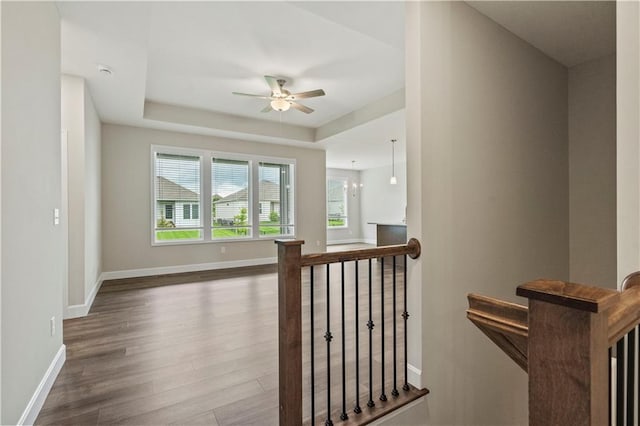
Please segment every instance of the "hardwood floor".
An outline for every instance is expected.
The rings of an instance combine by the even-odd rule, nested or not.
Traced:
[[[67,346],[67,359],[36,421],[40,425],[154,424],[269,425],[278,423],[277,379],[277,281],[275,265],[112,281],[104,283],[87,317],[64,321],[64,341]],[[314,295],[316,310],[313,333],[316,346],[316,416],[326,418],[326,344],[324,340],[326,287],[316,284]],[[341,402],[340,317],[340,284],[333,274],[339,274],[339,264],[331,268],[331,325],[334,338],[331,351],[332,411],[338,410]],[[392,358],[391,313],[391,279],[385,279],[385,337],[386,393],[391,401]],[[305,391],[304,412],[309,417],[309,286],[307,278],[303,290],[303,330],[307,330],[304,345]],[[365,410],[368,396],[368,342],[361,332],[360,343],[360,404]],[[355,357],[349,354],[347,365],[348,410],[352,410],[355,400]],[[353,310],[355,295],[345,297],[348,319],[345,341],[352,354],[354,346]],[[376,334],[373,343],[373,383],[380,383],[380,337]],[[361,281],[360,329],[367,330],[366,283]],[[371,309],[376,322],[380,320],[379,283],[373,298],[378,301]],[[325,268],[318,268],[316,283],[322,282]],[[374,387],[374,398],[379,406],[380,385]],[[365,261],[359,267],[362,279],[367,277]],[[403,360],[398,351],[398,376],[402,375],[400,367]],[[339,423],[338,415],[333,415],[334,423]],[[374,261],[372,267],[375,274],[378,267]]]

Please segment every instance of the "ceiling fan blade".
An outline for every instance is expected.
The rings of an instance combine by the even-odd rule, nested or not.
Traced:
[[[269,103],[265,108],[260,111],[263,113],[267,113],[273,110],[273,109]]]
[[[292,100],[309,98],[321,96],[324,96],[325,94],[324,90],[320,89],[316,89],[318,90],[314,90],[305,92],[297,93],[289,95],[286,99],[288,100]]]
[[[296,102],[290,102],[291,107],[308,114],[313,112],[314,110],[308,107],[303,105]]]
[[[272,91],[273,95],[282,95],[281,87],[278,83],[277,78],[272,76],[264,76],[264,77]]]
[[[263,99],[267,99],[268,100],[272,98],[263,95],[249,94],[237,92],[232,92],[232,94],[236,95],[252,97]]]

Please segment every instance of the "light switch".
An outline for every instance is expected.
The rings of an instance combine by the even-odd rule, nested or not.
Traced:
[[[54,208],[54,225],[59,225],[60,221],[60,212],[58,208]]]

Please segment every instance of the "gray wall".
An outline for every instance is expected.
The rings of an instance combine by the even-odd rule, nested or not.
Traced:
[[[102,179],[103,269],[108,272],[231,261],[272,258],[276,256],[276,246],[272,240],[239,242],[224,242],[176,245],[170,246],[151,246],[150,236],[151,232],[151,184],[150,157],[152,144],[215,150],[297,159],[296,202],[297,212],[296,237],[307,241],[303,249],[308,252],[324,251],[326,246],[325,165],[325,152],[320,150],[251,142],[108,124],[102,124]]]
[[[422,373],[422,383],[433,390],[425,403],[404,418],[407,423],[447,425],[504,425],[527,424],[527,375],[466,319],[467,293],[474,292],[514,301],[516,285],[541,277],[569,279],[567,69],[462,2],[426,2],[407,4],[407,107],[408,233],[422,239],[423,256],[409,267],[410,299],[420,297],[422,307],[410,306],[416,313],[409,324],[410,330],[420,330],[422,346],[411,350],[410,360]]]
[[[616,114],[616,63],[615,54],[569,68],[568,92],[569,96],[569,163],[570,223],[570,281],[616,288]]]
[[[68,305],[83,305],[99,283],[99,277],[102,271],[101,212],[101,124],[88,89],[83,78],[69,75],[62,75],[62,126],[67,132],[67,164],[68,212],[71,231],[68,238],[69,248],[69,260]]]
[[[82,79],[78,77],[63,75],[61,79],[62,90],[61,95],[62,107],[61,111],[62,123],[62,128],[67,131],[67,185],[68,203],[67,207],[69,228],[68,243],[69,256],[68,261],[68,305],[75,305],[84,303],[84,243],[85,209],[84,201],[85,191],[85,167],[84,124],[84,84]]]
[[[84,203],[85,207],[85,213],[84,234],[85,238],[84,251],[84,292],[85,302],[99,284],[99,278],[102,271],[102,230],[101,163],[101,123],[95,107],[88,87],[85,82],[84,89],[84,121],[85,159],[84,163],[85,171],[85,177],[84,181],[85,191]]]
[[[362,221],[362,235],[366,242],[376,243],[376,226],[368,223],[401,223],[405,215],[405,208],[407,204],[406,173],[406,163],[402,162],[395,165],[395,171],[397,179],[397,184],[392,186],[389,182],[391,175],[391,165],[363,170],[361,174],[364,186],[361,199]]]
[[[358,187],[361,182],[361,172],[357,170],[334,169],[328,168],[326,172],[328,177],[332,177],[343,178],[347,180],[348,187],[347,194],[347,206],[348,226],[345,228],[327,228],[327,244],[338,244],[360,241],[362,237],[361,230],[361,203],[363,188]],[[355,182],[358,186],[354,194],[352,186]]]
[[[2,154],[1,158],[2,206],[2,310],[1,329],[2,343],[1,374],[2,400],[1,424],[16,424],[62,344],[62,266],[66,261],[62,251],[63,230],[53,225],[53,209],[60,206],[61,188],[60,127],[60,28],[56,5],[50,2],[1,2],[2,12]],[[51,337],[49,322],[54,316],[58,333]]]

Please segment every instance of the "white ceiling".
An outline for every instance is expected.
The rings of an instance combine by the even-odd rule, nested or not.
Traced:
[[[396,162],[406,162],[406,145],[405,110],[403,109],[367,123],[363,125],[357,126],[316,143],[326,149],[326,160],[329,167],[335,168],[360,170],[391,165],[391,139],[396,139],[395,150]],[[355,162],[352,168],[352,160]]]
[[[125,124],[275,143],[291,144],[327,150],[327,166],[349,169],[354,159],[356,170],[381,166],[390,162],[390,139],[397,138],[396,153],[399,160],[404,159],[405,145],[404,109],[349,128],[344,123],[388,95],[401,91],[404,85],[404,1],[205,2],[88,2],[57,2],[62,20],[62,71],[86,78],[99,114],[104,122]],[[468,4],[560,62],[568,66],[610,53],[615,49],[615,6],[601,2],[482,1]],[[267,101],[231,95],[232,91],[269,94],[263,75],[285,77],[290,91],[304,91],[323,88],[327,95],[303,101],[316,112],[309,115],[293,110],[283,113],[260,113]],[[335,128],[348,129],[316,143],[294,135]],[[98,73],[96,64],[106,64],[114,70],[114,75],[106,77]],[[145,103],[155,107],[155,115],[145,109]],[[276,122],[280,131],[270,133],[264,129],[273,128]],[[218,124],[232,121],[235,126],[224,127]],[[245,127],[251,131],[240,132],[237,127]]]

